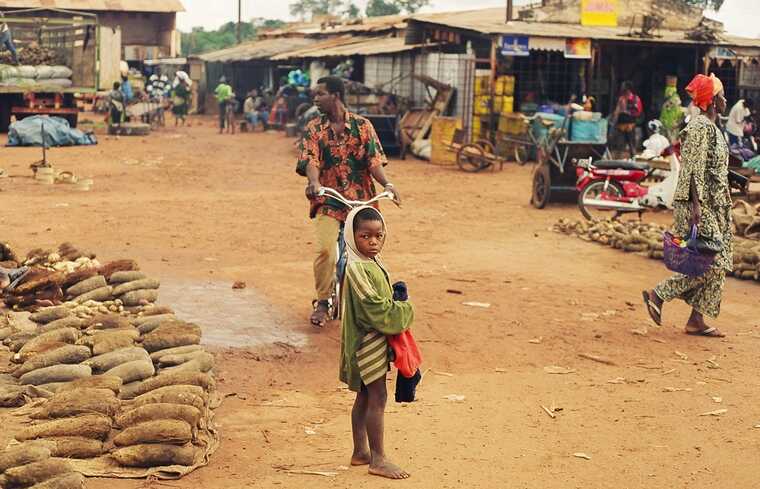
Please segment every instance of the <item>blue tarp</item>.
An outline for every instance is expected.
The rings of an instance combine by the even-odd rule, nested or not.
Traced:
[[[79,130],[71,128],[67,120],[62,118],[38,115],[26,118],[11,125],[9,129],[7,146],[42,146],[43,125],[44,125],[45,143],[46,147],[84,145],[93,145],[98,144],[94,134],[87,134]]]

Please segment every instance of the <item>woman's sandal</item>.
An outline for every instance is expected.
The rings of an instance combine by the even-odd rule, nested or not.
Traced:
[[[648,313],[651,319],[660,327],[662,322],[661,316],[661,312],[660,308],[652,301],[650,295],[648,291],[642,291],[642,294],[645,305],[647,307]]]
[[[321,328],[324,327],[327,321],[329,312],[329,305],[328,301],[318,301],[314,300],[312,306],[313,304],[313,311],[311,316],[310,321],[313,326]]]
[[[715,327],[708,327],[707,329],[695,331],[685,330],[687,335],[700,336],[708,337],[721,338],[725,337],[726,335],[720,331]]]

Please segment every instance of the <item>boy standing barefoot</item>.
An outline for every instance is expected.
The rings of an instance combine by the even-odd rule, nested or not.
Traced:
[[[348,216],[345,225],[345,238],[348,256],[345,278],[342,318],[341,364],[340,378],[353,391],[357,393],[351,416],[354,447],[351,462],[352,466],[369,465],[369,474],[395,479],[405,479],[410,476],[407,472],[387,460],[384,449],[384,412],[387,400],[386,377],[389,365],[388,343],[385,336],[400,334],[412,324],[414,314],[412,306],[409,302],[394,301],[390,278],[379,257],[386,238],[385,223],[379,211],[371,207],[362,207],[353,210]]]

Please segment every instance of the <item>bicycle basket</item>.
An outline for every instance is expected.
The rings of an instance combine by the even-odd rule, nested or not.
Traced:
[[[715,254],[702,254],[694,248],[689,246],[684,247],[680,246],[679,242],[682,238],[677,238],[669,232],[665,232],[663,237],[664,241],[664,263],[669,270],[691,277],[698,277],[705,274],[712,266],[715,258]],[[697,236],[697,227],[693,225],[691,233],[692,242]]]

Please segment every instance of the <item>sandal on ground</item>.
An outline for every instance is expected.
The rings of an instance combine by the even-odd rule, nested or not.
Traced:
[[[720,331],[715,327],[709,327],[706,329],[697,331],[693,331],[687,330],[685,331],[687,335],[700,336],[709,337],[722,338],[726,336],[725,334]]]
[[[324,327],[328,319],[329,311],[329,305],[328,301],[313,301],[313,311],[310,320],[311,324],[316,327]]]
[[[649,315],[653,322],[659,326],[661,326],[662,321],[661,316],[661,312],[660,308],[652,301],[650,295],[648,291],[642,291],[643,300],[646,307]]]

